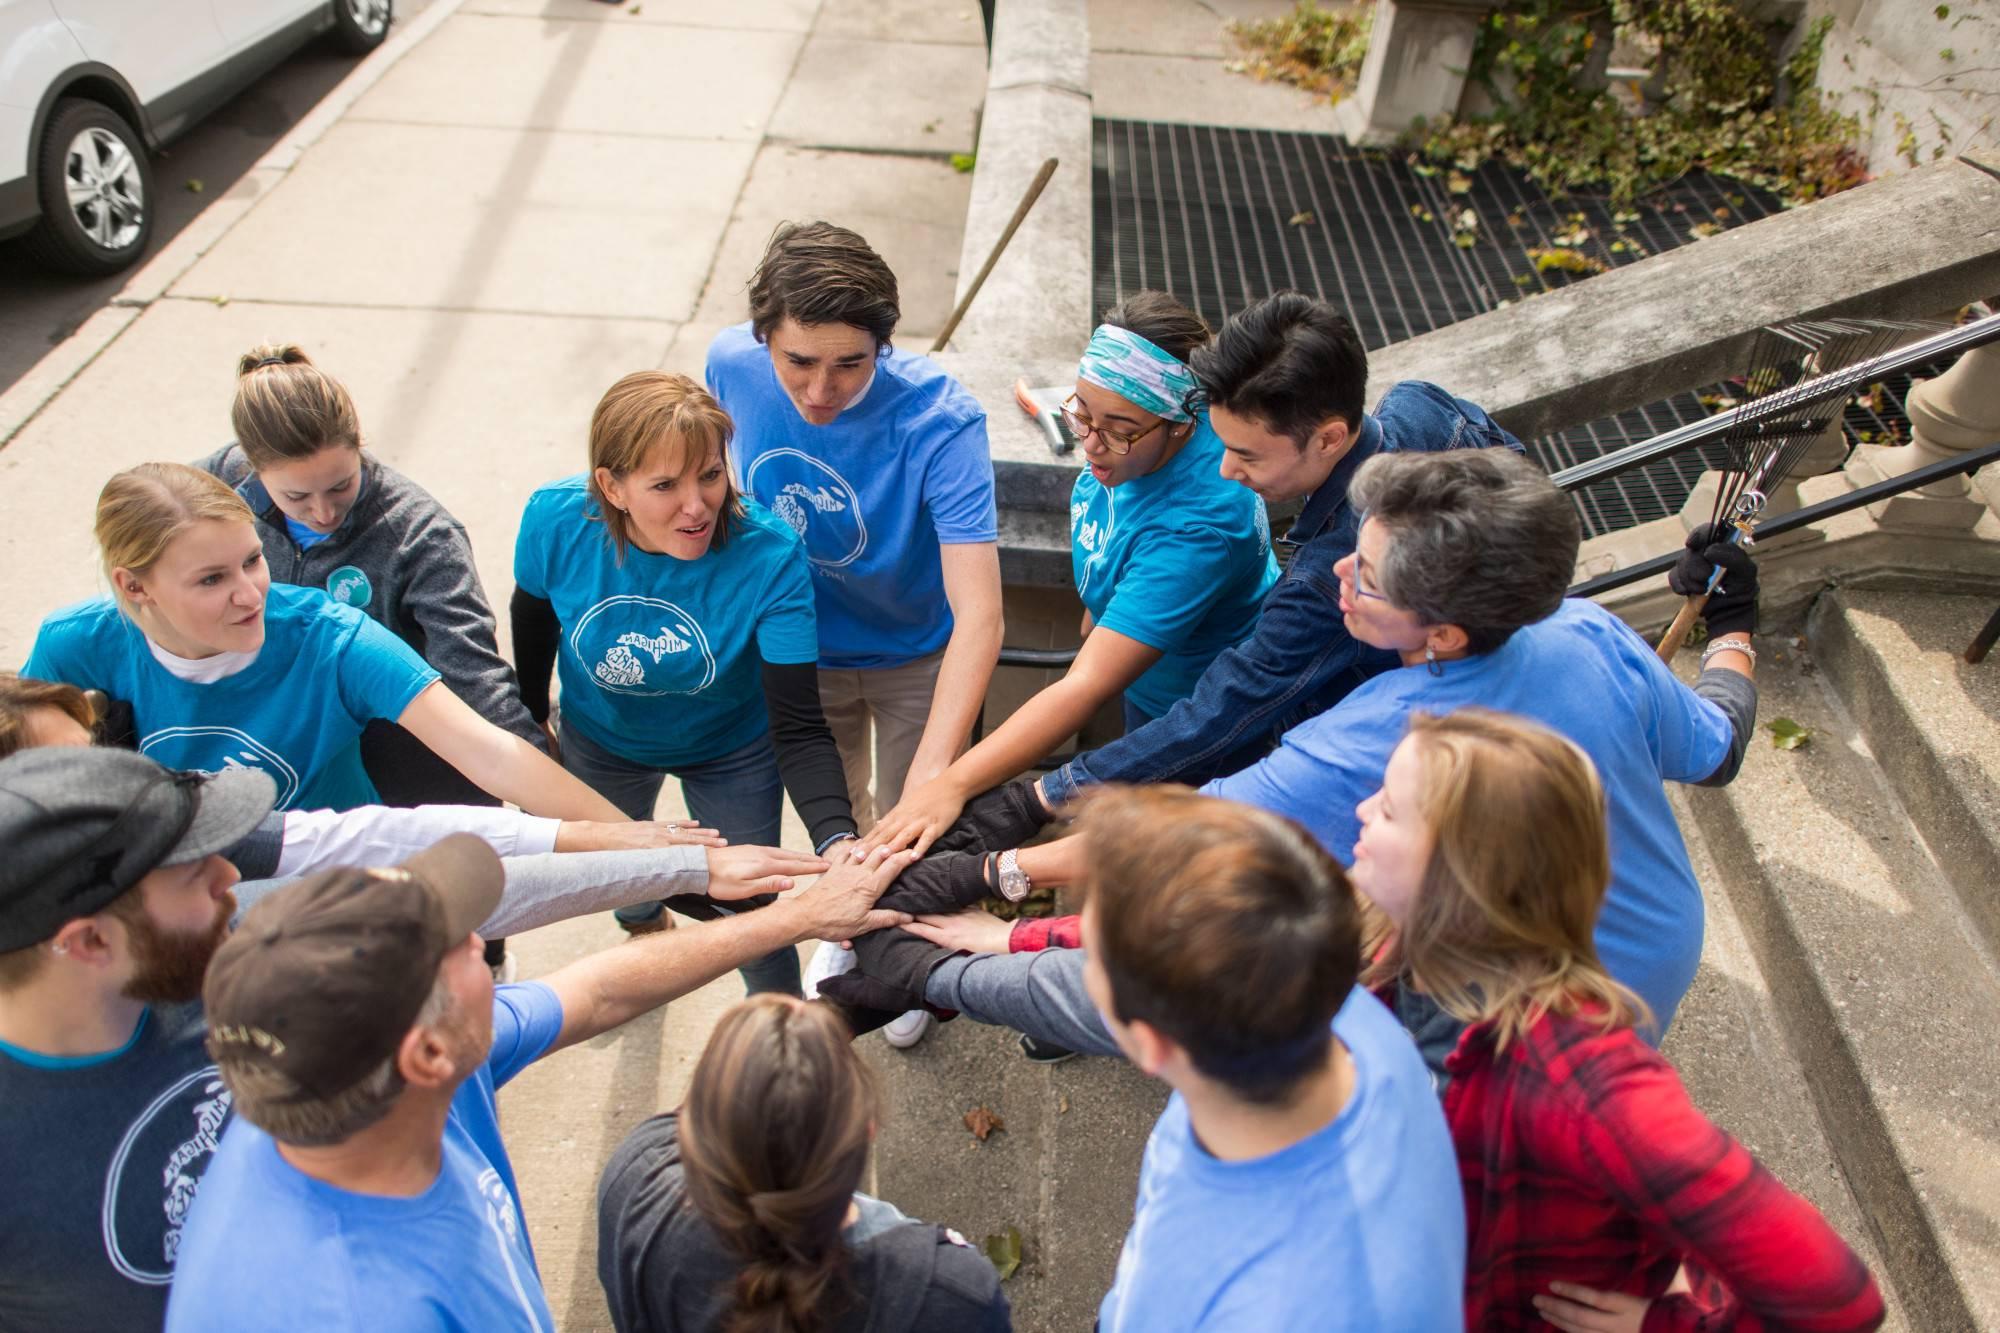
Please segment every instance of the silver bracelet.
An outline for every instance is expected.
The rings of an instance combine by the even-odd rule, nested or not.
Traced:
[[[1704,649],[1701,659],[1701,669],[1708,669],[1709,659],[1718,653],[1727,651],[1741,653],[1747,657],[1754,669],[1757,654],[1748,641],[1718,640],[1712,642]]]

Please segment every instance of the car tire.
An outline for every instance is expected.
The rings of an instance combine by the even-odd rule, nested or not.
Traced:
[[[35,172],[42,213],[36,225],[22,240],[28,255],[45,266],[90,276],[105,276],[130,266],[145,251],[153,226],[153,175],[144,144],[134,126],[105,104],[85,99],[63,99],[54,106],[36,153]]]
[[[385,40],[393,19],[393,0],[332,0],[334,15],[333,40],[342,50],[355,55],[364,55],[378,47]]]

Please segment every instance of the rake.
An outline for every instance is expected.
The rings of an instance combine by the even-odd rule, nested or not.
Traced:
[[[1741,394],[1735,420],[1721,440],[1727,460],[1719,471],[1710,524],[1729,527],[1728,542],[1749,545],[1754,539],[1754,527],[1772,495],[1844,410],[1853,386],[1834,378],[1836,372],[1876,357],[1911,337],[1943,327],[1930,322],[1848,319],[1791,322],[1760,329],[1753,346],[1751,371],[1736,383]],[[1671,662],[1723,576],[1718,566],[1701,593],[1688,597],[1657,647],[1661,658]]]

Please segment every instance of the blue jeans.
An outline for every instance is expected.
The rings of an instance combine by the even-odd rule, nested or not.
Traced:
[[[783,788],[769,734],[736,751],[701,763],[661,769],[626,759],[591,741],[573,728],[564,727],[559,734],[564,767],[633,819],[651,819],[664,781],[670,773],[679,779],[690,814],[700,825],[717,829],[732,845],[777,846],[781,837]],[[786,946],[739,969],[749,992],[774,991],[802,995],[800,966],[796,949]],[[655,921],[665,909],[660,901],[619,908],[614,915],[623,923]],[[716,915],[730,915],[748,905],[762,906],[772,900],[767,897],[726,904],[702,899]],[[676,906],[697,901],[683,896]]]
[[[1037,1039],[1086,1054],[1123,1057],[1083,983],[1085,952],[1079,949],[1053,948],[1035,952],[957,955],[934,967],[925,986],[925,1000],[936,1006],[957,1010],[976,1021],[1010,1027]]]

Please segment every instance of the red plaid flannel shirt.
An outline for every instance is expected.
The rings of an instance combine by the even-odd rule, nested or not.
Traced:
[[[1017,918],[1010,932],[1009,952],[1030,952],[1053,948],[1081,948],[1080,916],[1069,915],[1060,917],[1040,918]]]
[[[1468,1218],[1467,1321],[1470,1330],[1547,1329],[1530,1301],[1557,1280],[1653,1298],[1643,1330],[1873,1330],[1885,1319],[1882,1299],[1866,1267],[1809,1203],[1787,1190],[1738,1143],[1695,1109],[1673,1067],[1626,1027],[1604,1033],[1576,1017],[1547,1016],[1496,1055],[1489,1024],[1468,1029],[1445,1066],[1452,1077],[1443,1104],[1458,1154]],[[1663,1295],[1684,1260],[1692,1282],[1692,1293]]]

